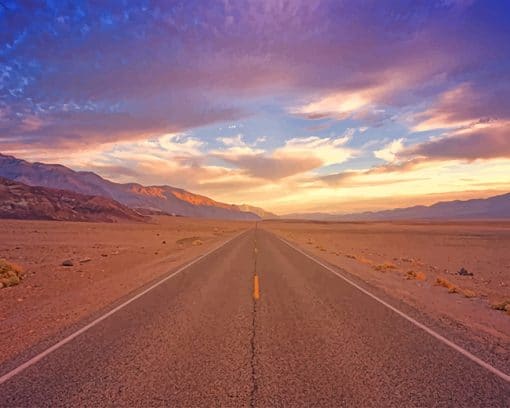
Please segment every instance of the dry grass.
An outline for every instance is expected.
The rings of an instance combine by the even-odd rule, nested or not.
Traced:
[[[176,240],[176,244],[181,245],[179,246],[194,245],[200,245],[203,243],[199,236],[190,236],[192,237],[187,237]],[[197,243],[200,242],[200,244]]]
[[[475,292],[469,289],[465,289],[461,290],[462,295],[467,298],[473,298],[477,296]]]
[[[20,266],[8,261],[4,259],[0,259],[0,288],[12,286],[19,284],[22,278],[21,276],[22,272],[22,268]]]
[[[388,262],[384,262],[386,263],[375,265],[374,268],[375,270],[381,272],[385,272],[390,270],[394,270],[397,268],[395,264]]]
[[[459,289],[453,284],[445,278],[441,277],[437,277],[435,285],[440,286],[447,288],[449,293],[458,293],[459,291]]]
[[[426,279],[426,275],[422,272],[416,272],[412,270],[411,270],[406,273],[406,279],[411,280],[425,281]]]
[[[491,308],[495,310],[506,311],[509,315],[510,313],[510,299],[507,299],[505,300],[491,304]]]
[[[441,277],[437,277],[435,285],[440,286],[447,288],[449,293],[457,293],[462,295],[467,298],[473,298],[477,296],[476,292],[472,290],[468,289],[463,289],[456,286],[445,278]]]

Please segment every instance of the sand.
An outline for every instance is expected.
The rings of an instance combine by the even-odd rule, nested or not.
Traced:
[[[430,317],[466,328],[472,335],[483,341],[490,339],[507,353],[510,348],[510,312],[492,309],[491,305],[510,299],[510,222],[502,222],[382,223],[345,223],[264,221],[260,226],[274,232],[312,254],[359,277],[364,281],[381,289],[398,300],[402,300],[425,313]],[[463,268],[471,275],[463,276],[458,273]],[[445,285],[438,285],[438,278]]]
[[[22,351],[57,333],[110,304],[116,300],[174,268],[202,254],[241,231],[254,225],[248,222],[222,221],[161,216],[154,218],[152,223],[120,223],[116,224],[49,221],[16,221],[0,220],[0,257],[20,265],[24,270],[22,283],[18,285],[0,289],[0,338],[5,339],[0,350],[0,363],[15,356]],[[66,259],[72,261],[73,266],[61,266]]]

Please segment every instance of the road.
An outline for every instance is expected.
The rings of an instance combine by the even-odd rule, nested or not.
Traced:
[[[510,407],[510,387],[509,383],[426,332],[266,231],[251,229],[108,316],[19,373],[0,384],[0,406],[5,407],[82,407],[93,406],[138,407],[173,406],[196,407],[300,407],[321,406],[382,407]]]

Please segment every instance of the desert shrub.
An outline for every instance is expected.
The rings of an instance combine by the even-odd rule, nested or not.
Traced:
[[[473,291],[469,289],[463,289],[461,292],[464,297],[468,298],[472,298],[476,297],[476,293]]]
[[[381,272],[385,272],[389,270],[393,270],[396,269],[396,265],[392,263],[388,262],[384,262],[386,263],[375,265],[374,268],[375,270]]]
[[[422,272],[418,272],[411,270],[406,273],[406,279],[411,280],[417,280],[422,281],[426,280],[426,275]]]
[[[196,242],[201,241],[199,236],[193,236],[189,237],[183,238],[176,240],[176,244],[183,246],[186,245],[195,245],[192,243]]]
[[[22,269],[20,266],[8,261],[4,259],[0,259],[0,288],[16,285],[20,283],[21,279]]]
[[[449,293],[458,293],[458,288],[453,284],[446,279],[447,278],[438,277],[435,284],[438,286],[441,286],[447,288]]]
[[[491,308],[495,310],[498,310],[510,312],[510,299],[507,299],[505,300],[491,304]]]

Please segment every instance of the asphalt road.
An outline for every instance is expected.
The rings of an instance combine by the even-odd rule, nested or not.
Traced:
[[[5,407],[97,407],[154,407],[158,406],[213,407],[301,407],[319,406],[384,407],[510,407],[510,387],[509,383],[422,330],[267,232],[259,229],[245,233],[119,310],[0,385],[0,406]]]

